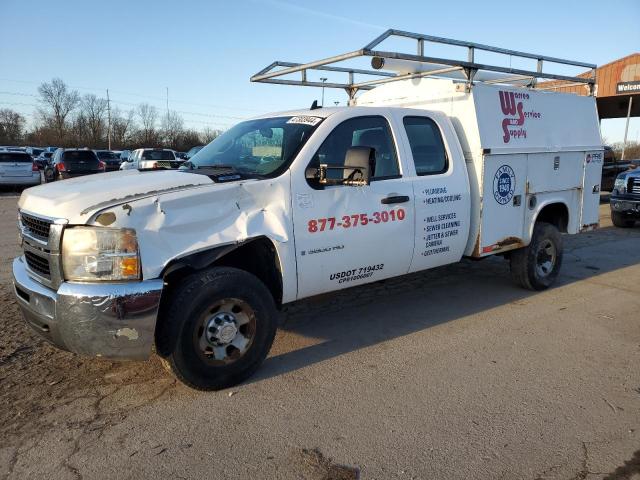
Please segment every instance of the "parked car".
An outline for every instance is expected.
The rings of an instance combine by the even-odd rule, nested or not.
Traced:
[[[634,165],[634,167],[618,175],[615,181],[614,187],[610,197],[611,218],[614,225],[618,227],[627,228],[633,227],[636,221],[640,221],[640,169]]]
[[[112,151],[108,150],[94,150],[99,160],[105,163],[106,171],[115,171],[119,169],[121,162],[119,155]]]
[[[33,147],[27,147],[26,149],[26,153],[28,153],[35,160],[44,150],[43,148]]]
[[[52,169],[52,175],[45,175],[48,181],[65,179],[92,174],[105,172],[106,166],[104,162],[98,159],[94,151],[86,149],[64,149],[60,148],[53,154]]]
[[[189,160],[198,152],[205,146],[203,145],[193,146],[186,154],[186,156],[185,160]]]
[[[185,152],[175,152],[177,157],[180,159],[185,160],[187,159],[187,153]]]
[[[119,166],[121,170],[137,169],[141,170],[154,169],[178,169],[184,162],[184,160],[178,159],[173,150],[167,149],[144,148],[135,150],[130,154],[128,159]]]
[[[0,151],[0,185],[21,186],[32,186],[41,184],[41,175],[37,166],[30,155],[24,152],[6,151]]]
[[[629,161],[623,161],[617,159],[613,150],[608,146],[604,146],[604,158],[601,185],[601,190],[611,192],[614,188],[614,183],[619,174],[627,170],[633,164]]]
[[[120,157],[121,163],[127,161],[131,153],[131,151],[129,150],[122,150],[119,155]]]
[[[53,156],[53,152],[43,151],[34,159],[34,161],[40,170],[44,170],[46,167],[50,165],[52,156]]]

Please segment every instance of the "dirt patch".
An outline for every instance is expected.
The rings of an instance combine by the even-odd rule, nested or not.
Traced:
[[[9,285],[3,281],[0,285],[0,323],[2,330],[2,341],[0,345],[0,403],[5,407],[0,410],[0,436],[5,446],[17,446],[50,427],[65,426],[72,428],[107,425],[121,420],[133,410],[153,401],[175,384],[175,380],[167,374],[157,359],[147,362],[114,362],[82,357],[56,349],[33,333],[24,322]]]
[[[304,449],[296,450],[293,454],[293,461],[298,467],[302,478],[306,480],[358,480],[360,477],[360,468],[334,464],[330,458],[325,457],[319,449]]]

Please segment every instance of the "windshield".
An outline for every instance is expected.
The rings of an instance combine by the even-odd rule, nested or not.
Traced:
[[[240,123],[218,137],[192,157],[190,161],[194,168],[214,167],[218,166],[231,168],[239,173],[254,175],[271,175],[286,167],[311,135],[316,126],[323,120],[319,117],[299,116],[297,117],[282,117],[252,120]]]
[[[175,157],[172,151],[166,150],[148,150],[143,152],[142,157],[143,160],[174,160]]]

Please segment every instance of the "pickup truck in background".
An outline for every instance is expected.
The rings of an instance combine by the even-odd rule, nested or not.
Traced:
[[[453,263],[464,257],[480,259],[497,254],[509,259],[513,281],[526,289],[543,290],[554,284],[563,261],[562,233],[574,234],[597,227],[603,153],[594,98],[488,83],[428,78],[400,78],[362,93],[348,107],[308,109],[270,114],[239,123],[206,146],[178,171],[130,170],[66,181],[26,190],[18,201],[24,254],[13,261],[14,292],[28,324],[56,346],[76,353],[115,359],[146,359],[154,349],[169,369],[189,387],[206,390],[229,387],[249,377],[265,359],[276,333],[278,307],[299,299]]]
[[[629,228],[634,226],[636,221],[640,221],[640,167],[635,166],[617,176],[613,190],[610,197],[610,205],[612,222],[616,227]]]
[[[634,165],[631,161],[619,160],[616,156],[612,148],[608,146],[604,146],[604,159],[602,171],[601,190],[611,192],[614,190],[614,183],[619,174],[627,170]]]

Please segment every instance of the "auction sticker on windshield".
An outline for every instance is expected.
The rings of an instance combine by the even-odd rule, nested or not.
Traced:
[[[314,126],[318,124],[318,123],[322,121],[322,117],[306,116],[295,116],[288,120],[286,124],[301,124]]]

